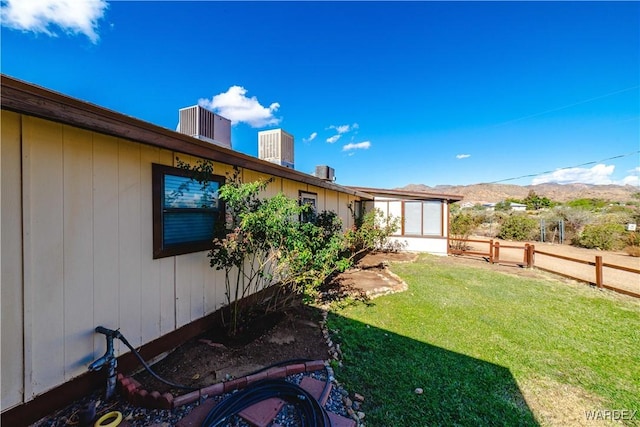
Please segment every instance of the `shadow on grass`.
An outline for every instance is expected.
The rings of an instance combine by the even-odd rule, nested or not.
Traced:
[[[507,368],[409,338],[331,313],[328,324],[343,353],[343,367],[336,369],[338,380],[344,383],[350,391],[362,394],[366,399],[363,407],[368,426],[430,426],[434,425],[453,426],[535,426],[539,425],[525,401],[515,380]],[[416,388],[424,389],[422,394],[415,393]]]

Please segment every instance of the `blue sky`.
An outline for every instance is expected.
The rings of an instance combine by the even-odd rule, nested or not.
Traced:
[[[215,2],[122,1],[2,0],[1,72],[161,126],[176,129],[179,108],[201,103],[232,120],[233,149],[257,156],[257,131],[279,126],[295,136],[295,169],[312,174],[316,165],[332,166],[339,184],[394,188],[409,184],[454,185],[497,181],[523,185],[546,182],[638,185],[640,138],[640,2]]]

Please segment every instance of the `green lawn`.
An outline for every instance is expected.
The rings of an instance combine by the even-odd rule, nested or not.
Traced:
[[[408,283],[409,291],[378,298],[367,304],[358,304],[331,310],[328,325],[344,353],[343,368],[336,369],[337,378],[350,390],[366,395],[364,409],[368,426],[487,425],[584,425],[588,410],[639,410],[634,419],[623,421],[628,425],[640,425],[640,301],[554,280],[526,278],[481,268],[452,266],[436,257],[423,255],[415,263],[391,265],[391,269]],[[422,395],[413,392],[417,387],[425,389]]]

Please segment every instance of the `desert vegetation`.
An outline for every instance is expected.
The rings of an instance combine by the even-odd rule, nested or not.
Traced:
[[[640,233],[627,225],[640,223],[640,193],[634,193],[627,202],[615,202],[603,199],[578,198],[564,202],[556,202],[531,190],[525,199],[508,198],[496,204],[493,211],[479,204],[469,208],[453,207],[452,212],[451,225],[451,235],[460,238],[465,238],[471,235],[477,235],[517,241],[538,240],[568,244],[585,248],[605,250],[623,250],[632,256],[640,256]],[[516,212],[510,208],[512,203],[526,204],[526,212]]]

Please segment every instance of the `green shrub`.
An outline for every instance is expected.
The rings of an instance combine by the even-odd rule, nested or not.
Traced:
[[[380,209],[375,208],[365,213],[362,217],[357,219],[354,226],[345,232],[346,245],[351,254],[350,258],[355,258],[360,254],[371,250],[392,251],[400,249],[390,241],[389,237],[399,229],[400,223],[400,218],[385,215]]]
[[[450,233],[453,238],[462,239],[468,239],[470,235],[482,221],[482,217],[466,212],[460,212],[451,217]],[[459,240],[454,240],[451,245],[453,249],[462,250],[466,248],[466,242]]]
[[[579,246],[592,249],[611,250],[622,249],[625,245],[625,230],[623,225],[612,223],[606,223],[604,224],[593,224],[585,226],[584,230],[575,243]]]
[[[570,201],[566,203],[567,206],[580,209],[591,211],[596,211],[603,208],[607,206],[608,202],[604,200],[600,199],[590,198],[592,199],[586,198],[579,199],[575,199]]]
[[[501,225],[500,230],[497,237],[508,240],[522,241],[532,239],[535,235],[538,228],[538,221],[525,215],[511,215],[505,219]]]

